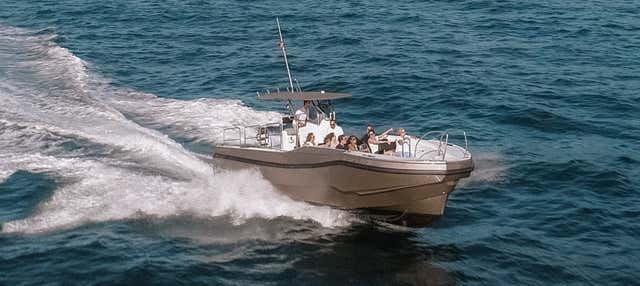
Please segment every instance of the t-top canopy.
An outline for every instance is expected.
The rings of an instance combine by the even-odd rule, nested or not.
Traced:
[[[342,98],[351,97],[351,94],[341,93],[332,93],[321,91],[319,92],[284,92],[262,93],[258,93],[258,99],[269,100],[324,100],[335,99]]]

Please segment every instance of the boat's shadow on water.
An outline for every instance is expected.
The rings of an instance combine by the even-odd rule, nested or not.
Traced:
[[[201,218],[179,216],[175,218],[134,220],[130,225],[135,229],[154,237],[168,238],[182,246],[198,267],[211,269],[223,267],[230,276],[242,273],[244,279],[258,283],[272,282],[293,285],[376,285],[380,284],[421,285],[453,285],[457,282],[447,271],[433,264],[435,262],[444,262],[460,259],[460,251],[453,246],[431,245],[420,242],[414,230],[370,223],[357,223],[347,227],[325,228],[314,222],[295,220],[284,217],[270,220],[253,218],[238,224],[231,217]],[[244,272],[248,267],[264,269],[256,272]]]
[[[417,241],[417,236],[413,230],[384,225],[364,224],[354,226],[339,234],[331,235],[324,241],[311,241],[304,256],[293,266],[298,269],[308,269],[310,274],[318,281],[329,284],[339,284],[347,281],[354,284],[386,284],[431,285],[454,285],[455,281],[446,270],[433,265],[434,258],[444,250],[439,246],[432,246]]]

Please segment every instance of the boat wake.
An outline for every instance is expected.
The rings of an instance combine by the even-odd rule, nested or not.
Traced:
[[[169,134],[191,139],[198,142],[214,143],[221,139],[221,126],[266,122],[278,117],[277,113],[256,111],[235,100],[205,99],[187,101],[161,98],[148,94],[113,87],[109,81],[90,71],[89,64],[54,43],[55,35],[49,32],[25,30],[0,25],[0,74],[4,78],[0,83],[0,184],[18,170],[47,174],[57,179],[58,187],[50,199],[41,203],[29,217],[3,223],[2,231],[34,233],[78,226],[86,223],[135,218],[141,214],[163,217],[185,214],[198,217],[231,216],[234,224],[240,224],[250,218],[270,219],[280,217],[314,221],[326,227],[349,225],[351,217],[345,212],[293,201],[277,192],[256,170],[233,172],[222,171],[172,139]]]

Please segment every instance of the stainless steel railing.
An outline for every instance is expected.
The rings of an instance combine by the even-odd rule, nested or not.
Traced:
[[[260,124],[245,126],[236,126],[223,128],[223,144],[245,146],[251,146],[267,148],[280,147],[282,143],[281,140],[283,129],[282,123],[278,122],[271,122],[273,123]],[[273,143],[275,138],[277,138],[277,142]]]
[[[449,145],[450,147],[449,141],[450,133],[453,133],[455,131],[431,131],[426,133],[419,137],[415,144],[413,156],[415,158],[418,152],[417,153],[419,143],[427,137],[437,135],[433,137],[438,141],[438,148],[435,150],[429,151],[421,154],[419,158],[422,158],[428,154],[436,152],[436,156],[440,157],[440,160],[444,161],[447,151]],[[467,135],[465,131],[461,131],[464,141],[465,146],[464,147],[465,157],[470,156],[468,144],[468,140]]]
[[[237,145],[243,145],[242,140],[243,134],[242,136],[243,131],[240,127],[236,126],[232,127],[227,127],[223,129],[223,142],[224,144],[228,144],[228,142],[236,142],[237,140]],[[227,135],[228,131],[232,131],[230,130],[237,131],[237,136],[236,136],[232,138],[227,138]]]

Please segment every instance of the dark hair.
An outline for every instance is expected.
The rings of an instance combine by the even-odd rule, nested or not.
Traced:
[[[367,129],[368,131],[370,126],[371,128],[370,132],[371,131],[374,131],[374,128],[372,124],[368,124],[367,127]]]
[[[345,138],[345,135],[339,135],[338,137],[338,141],[343,141],[341,140]]]

